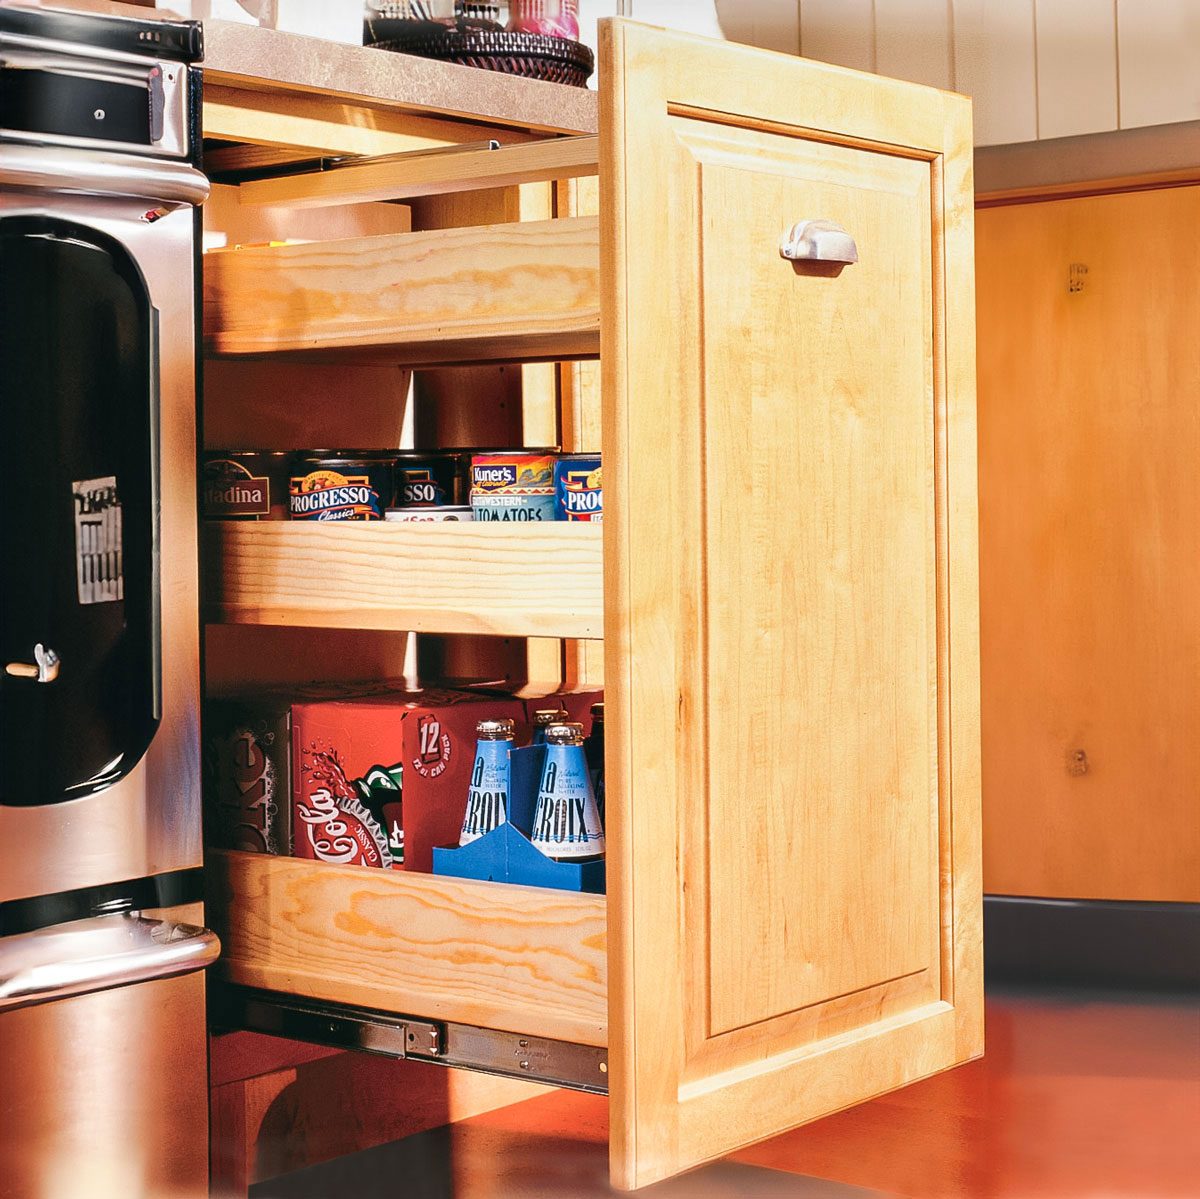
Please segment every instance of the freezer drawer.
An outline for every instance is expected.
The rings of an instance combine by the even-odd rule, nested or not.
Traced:
[[[192,974],[24,1007],[0,1014],[0,1060],[5,1066],[0,1090],[0,1199],[158,1199],[201,1199],[208,1191],[207,1047],[204,973]]]

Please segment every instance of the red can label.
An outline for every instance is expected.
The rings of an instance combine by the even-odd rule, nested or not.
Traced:
[[[293,856],[344,865],[361,865],[371,867],[391,867],[393,863],[386,834],[364,805],[357,790],[347,778],[336,751],[312,745],[303,749],[301,773],[293,815]]]

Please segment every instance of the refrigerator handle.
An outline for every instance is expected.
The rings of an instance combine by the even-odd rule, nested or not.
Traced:
[[[221,948],[217,936],[207,928],[129,914],[99,916],[0,938],[0,1012],[121,986],[160,979],[203,969],[215,961]]]

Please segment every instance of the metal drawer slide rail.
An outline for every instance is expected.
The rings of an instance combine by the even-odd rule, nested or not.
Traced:
[[[520,1078],[596,1094],[607,1094],[607,1049],[454,1023],[436,1023],[367,1009],[234,986],[211,987],[211,1015],[217,1028],[246,1030],[344,1049],[415,1060],[508,1077]]]

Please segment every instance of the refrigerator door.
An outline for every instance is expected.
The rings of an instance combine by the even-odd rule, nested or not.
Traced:
[[[49,216],[24,215],[0,220],[0,438],[9,449],[5,484],[7,517],[0,527],[0,556],[10,572],[0,593],[0,804],[19,805],[53,804],[104,789],[129,774],[146,753],[162,713],[159,653],[157,319],[138,265],[118,241],[81,223]]]
[[[0,1012],[0,1060],[4,1065],[0,1096],[0,1199],[162,1199],[202,1199],[208,1195],[207,1047],[203,972]]]

